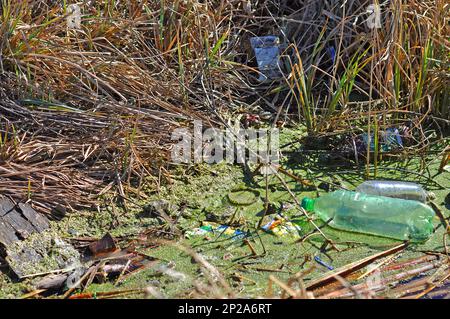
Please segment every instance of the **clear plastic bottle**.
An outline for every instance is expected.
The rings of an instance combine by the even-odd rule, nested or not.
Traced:
[[[316,199],[304,198],[302,202],[302,207],[317,214],[323,221],[328,222],[330,226],[338,229],[381,236],[402,240],[423,241],[429,238],[433,231],[433,227],[432,220],[435,214],[432,208],[420,202],[416,201],[372,195],[358,192],[340,190],[330,193],[328,193]]]
[[[377,180],[373,180],[369,181],[366,181],[359,185],[356,189],[357,192],[362,192],[367,194],[397,198],[412,200],[416,200],[425,203],[428,197],[432,196],[431,193],[427,193],[420,185],[414,183],[408,182],[399,181]]]

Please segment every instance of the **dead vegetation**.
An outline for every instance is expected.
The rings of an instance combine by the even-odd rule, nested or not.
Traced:
[[[70,8],[57,1],[15,1],[3,0],[1,4],[1,132],[1,192],[18,200],[33,199],[34,207],[48,213],[58,205],[67,209],[90,207],[98,194],[114,187],[122,197],[131,189],[140,189],[132,180],[142,182],[142,175],[152,175],[165,163],[171,130],[187,120],[200,118],[220,124],[219,112],[270,110],[285,122],[288,115],[298,113],[298,119],[306,124],[311,133],[354,128],[371,131],[409,120],[418,132],[424,120],[438,121],[440,126],[448,124],[448,28],[448,10],[444,1],[387,1],[381,4],[381,28],[369,29],[367,22],[369,1],[346,1],[344,6],[339,2],[301,1],[293,5],[275,1],[209,1],[202,3],[194,1],[88,2],[81,5],[82,16],[78,27],[69,28]],[[281,42],[284,78],[262,85],[256,82],[257,70],[249,43],[250,35],[277,35]]]
[[[204,125],[225,126],[227,118],[243,113],[262,114],[269,111],[271,124],[280,126],[303,122],[312,139],[347,134],[353,138],[360,133],[376,134],[390,127],[406,127],[403,133],[410,142],[401,152],[423,154],[448,135],[450,116],[448,88],[450,80],[448,53],[449,45],[448,3],[444,1],[386,1],[381,3],[364,0],[334,1],[301,0],[294,4],[281,0],[241,1],[190,0],[149,1],[86,1],[80,4],[82,16],[79,26],[67,25],[72,13],[69,5],[76,1],[1,0],[0,8],[0,194],[21,202],[29,201],[35,209],[56,218],[75,210],[95,208],[102,201],[119,200],[140,195],[146,179],[155,179],[157,184],[169,180],[171,136],[174,127],[187,126],[192,119],[203,119]],[[257,63],[249,41],[251,36],[276,35],[280,42],[280,78],[259,83]],[[285,284],[272,275],[270,285],[279,285],[285,292],[283,296],[310,298],[332,298],[371,295],[365,287],[350,284],[338,274],[331,277],[343,286],[338,291],[310,291],[301,280],[303,274],[298,274]],[[235,296],[233,292],[215,268],[195,253],[185,249],[207,274],[210,286],[197,285],[193,296]],[[434,289],[449,278],[442,276],[411,285],[411,289]],[[373,18],[368,6],[376,4],[381,9],[380,27],[371,28],[367,21]],[[92,282],[105,265],[99,261],[79,283]],[[366,166],[381,159],[377,143],[374,152],[367,151]],[[448,149],[436,153],[442,160],[441,168],[448,163]],[[107,298],[137,291],[120,291],[103,296]],[[154,295],[158,293],[150,289],[137,293]],[[397,296],[407,296],[400,287]],[[145,257],[133,255],[139,263]]]

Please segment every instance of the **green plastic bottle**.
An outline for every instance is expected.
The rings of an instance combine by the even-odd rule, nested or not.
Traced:
[[[302,202],[302,207],[308,211],[314,212],[325,222],[330,220],[329,225],[335,228],[348,231],[370,234],[402,240],[423,241],[429,238],[433,231],[433,227],[432,220],[435,214],[432,208],[418,201],[371,195],[358,192],[340,190],[326,194],[316,199],[304,198]]]

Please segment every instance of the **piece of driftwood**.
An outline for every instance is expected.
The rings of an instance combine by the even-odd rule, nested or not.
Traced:
[[[35,211],[29,204],[25,203],[19,203],[18,206],[22,213],[28,221],[32,222],[31,223],[38,232],[41,232],[49,228],[49,223],[46,217],[43,215]]]
[[[24,278],[37,273],[46,273],[61,269],[78,268],[81,264],[79,252],[66,242],[51,232],[42,232],[25,240],[19,241],[10,246],[6,250],[6,260],[10,269],[20,278]]]
[[[6,246],[8,246],[15,242],[19,240],[20,239],[16,236],[14,228],[0,217],[0,243]]]
[[[49,222],[44,216],[36,212],[29,204],[21,203],[18,205],[14,204],[9,198],[4,197],[0,197],[0,244],[6,247],[20,240],[28,238],[31,234],[43,231],[49,227]]]

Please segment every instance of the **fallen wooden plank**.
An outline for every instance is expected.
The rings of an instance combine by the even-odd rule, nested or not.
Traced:
[[[37,213],[29,204],[25,203],[19,203],[18,206],[21,211],[23,215],[34,227],[38,232],[41,232],[49,228],[49,223],[46,217],[45,217],[41,214]]]
[[[49,223],[45,217],[39,214],[29,205],[20,203],[19,205],[15,205],[10,199],[4,197],[0,199],[0,244],[6,247],[22,239],[27,239],[32,233],[41,232],[49,227]]]
[[[347,287],[338,290],[334,290],[328,293],[319,296],[319,298],[323,298],[327,299],[334,298],[347,298],[351,297],[355,295],[354,291],[359,291],[361,294],[373,292],[372,293],[376,292],[379,294],[383,291],[387,290],[389,286],[390,287],[397,285],[401,281],[426,272],[436,268],[440,266],[443,263],[438,261],[437,262],[427,263],[423,266],[416,269],[408,270],[388,277],[380,280],[378,284],[373,285],[372,287],[368,287],[367,282],[365,282],[352,286],[352,290]]]
[[[43,232],[29,237],[25,240],[19,241],[6,248],[6,261],[10,269],[20,278],[29,277],[38,273],[49,273],[58,270],[70,268],[76,268],[80,267],[80,253],[70,245],[51,232]]]
[[[1,218],[5,221],[5,222],[10,224],[15,230],[18,235],[23,239],[25,239],[29,237],[29,236],[37,231],[32,225],[29,221],[22,217],[20,213],[17,210],[13,209],[8,213]]]
[[[16,236],[15,231],[13,227],[7,223],[0,217],[0,244],[5,245],[3,246],[8,246],[19,240],[20,239]]]
[[[15,234],[23,238],[26,238],[33,233],[37,231],[36,230],[29,221],[22,217],[20,213],[15,209],[16,205],[8,198],[0,198],[0,218],[5,224],[9,224],[15,230]]]
[[[7,198],[1,198],[0,196],[0,217],[2,217],[9,213],[10,211],[14,209],[15,206],[13,202]]]
[[[6,254],[5,260],[11,270],[20,278],[26,277],[39,272],[46,272],[58,269],[63,269],[78,264],[80,259],[79,252],[74,249],[71,245],[58,238],[50,233],[44,231],[50,227],[49,223],[45,216],[38,213],[28,204],[22,203],[16,204],[8,198],[0,196],[0,245]]]

